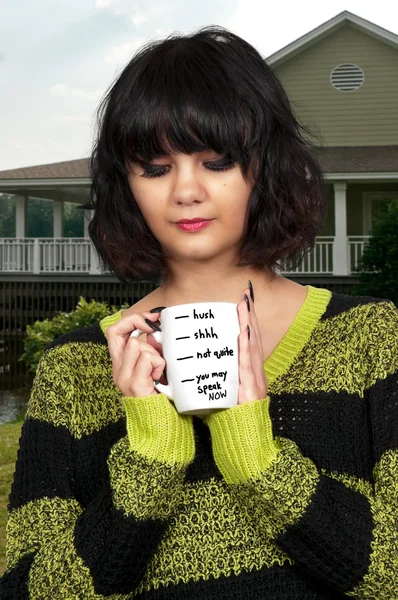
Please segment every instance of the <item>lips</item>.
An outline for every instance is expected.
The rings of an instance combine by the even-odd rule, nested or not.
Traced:
[[[185,231],[192,232],[197,231],[209,225],[212,221],[213,220],[205,219],[194,219],[192,220],[182,220],[177,223],[177,226]]]
[[[195,218],[193,219],[184,219],[180,220],[177,222],[178,224],[193,223],[208,221],[211,219],[201,218]]]

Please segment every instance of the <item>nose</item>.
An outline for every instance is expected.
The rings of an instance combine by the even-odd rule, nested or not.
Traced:
[[[194,166],[185,165],[184,167],[176,168],[174,170],[174,183],[172,191],[172,198],[174,203],[178,205],[182,205],[201,204],[206,198],[206,190],[197,171]]]

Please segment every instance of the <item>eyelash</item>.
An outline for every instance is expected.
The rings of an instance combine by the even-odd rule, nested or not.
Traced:
[[[145,170],[141,176],[146,178],[150,178],[159,177],[167,173],[168,167],[164,166],[156,170]],[[235,164],[232,160],[222,165],[212,165],[208,164],[206,168],[212,171],[216,171],[217,172],[229,170],[235,166]]]

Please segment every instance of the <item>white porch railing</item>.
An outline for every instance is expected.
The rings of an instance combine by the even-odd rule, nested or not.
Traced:
[[[48,273],[98,273],[96,252],[88,238],[0,238],[0,272],[16,273],[14,272],[39,274]],[[303,261],[295,268],[287,268],[282,273],[296,275],[333,275],[333,254],[334,236],[321,236],[317,238],[315,247],[305,256]],[[347,238],[349,263],[347,271],[351,274],[359,261],[369,236],[353,236]]]
[[[0,272],[20,272],[37,274],[58,272],[59,273],[89,273],[92,262],[92,247],[89,239],[85,238],[1,238],[0,243]]]
[[[350,270],[351,274],[358,265],[362,255],[364,248],[366,244],[369,239],[369,236],[353,236],[349,238],[349,252]]]
[[[293,274],[314,275],[318,274],[327,275],[333,275],[333,250],[334,236],[319,236],[316,241],[316,244],[310,252],[306,254],[302,262],[295,267],[291,267],[287,266],[283,273],[288,274]]]

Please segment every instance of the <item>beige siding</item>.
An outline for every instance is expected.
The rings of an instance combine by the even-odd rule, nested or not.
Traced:
[[[315,133],[320,133],[319,141],[328,146],[385,145],[398,144],[398,50],[359,31],[350,25],[344,26],[276,68],[275,72],[283,85],[301,122],[310,125]],[[359,90],[352,92],[339,92],[330,84],[330,75],[333,69],[343,63],[354,63],[364,71],[365,81]]]

